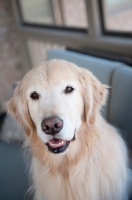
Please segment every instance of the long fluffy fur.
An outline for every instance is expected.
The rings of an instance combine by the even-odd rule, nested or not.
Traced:
[[[32,154],[31,168],[33,181],[33,188],[35,192],[35,200],[82,200],[86,199],[93,200],[128,200],[127,187],[127,154],[126,145],[116,129],[107,123],[100,115],[99,110],[105,101],[106,95],[106,87],[101,84],[91,73],[84,69],[81,69],[65,61],[54,60],[42,64],[37,68],[31,71],[18,86],[12,99],[8,103],[8,109],[14,116],[24,127],[27,134],[27,145],[30,147]],[[47,148],[37,133],[36,126],[31,117],[30,112],[28,107],[28,103],[23,95],[28,85],[30,76],[38,76],[42,77],[45,70],[44,65],[49,67],[54,66],[52,76],[56,69],[59,70],[61,65],[70,66],[70,68],[76,75],[76,79],[79,79],[82,89],[81,95],[83,96],[84,106],[84,112],[82,118],[82,123],[76,134],[76,140],[70,143],[67,153],[55,155],[49,152]],[[45,71],[44,78],[47,74],[52,80],[51,73]]]

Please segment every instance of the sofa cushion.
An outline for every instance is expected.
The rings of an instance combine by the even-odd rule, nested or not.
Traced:
[[[22,152],[21,145],[11,145],[1,142],[0,143],[0,199],[3,200],[23,200],[26,193],[29,187],[28,182],[28,175],[27,177],[28,172],[26,170],[22,156]]]
[[[117,69],[113,76],[112,87],[111,97],[109,111],[109,117],[110,123],[111,123],[128,134],[129,139],[127,139],[129,143],[131,143],[132,146],[132,68],[128,67]]]

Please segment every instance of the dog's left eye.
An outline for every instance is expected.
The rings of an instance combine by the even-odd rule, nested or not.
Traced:
[[[39,94],[36,93],[38,92],[34,92],[29,96],[34,100],[40,99],[39,98]]]
[[[70,86],[67,86],[65,89],[65,94],[70,93],[74,90],[74,88]]]

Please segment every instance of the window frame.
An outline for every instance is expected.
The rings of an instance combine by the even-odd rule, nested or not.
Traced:
[[[21,41],[23,55],[27,69],[31,68],[31,62],[30,57],[28,52],[28,48],[26,43],[27,39],[42,40],[40,41],[60,44],[72,49],[76,49],[82,52],[92,51],[97,52],[104,52],[104,54],[116,56],[119,58],[127,58],[132,60],[132,35],[128,35],[116,32],[106,31],[104,27],[103,14],[103,10],[101,0],[85,0],[86,5],[86,9],[88,17],[88,24],[89,24],[88,28],[84,30],[76,28],[68,28],[52,26],[47,26],[43,25],[43,26],[30,25],[22,22],[21,13],[17,0],[10,0],[15,20],[20,41]]]

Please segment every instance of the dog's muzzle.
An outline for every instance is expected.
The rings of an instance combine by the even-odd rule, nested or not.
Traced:
[[[54,137],[50,140],[49,140],[47,144],[46,144],[48,148],[51,152],[56,154],[64,152],[66,150],[70,143],[72,141],[75,139],[75,133],[73,138],[71,141],[67,141],[63,139],[59,138],[58,139],[56,135],[60,132],[63,127],[63,120],[56,116],[51,116],[53,117],[44,118],[41,124],[41,127],[44,133],[48,135],[52,135]]]

